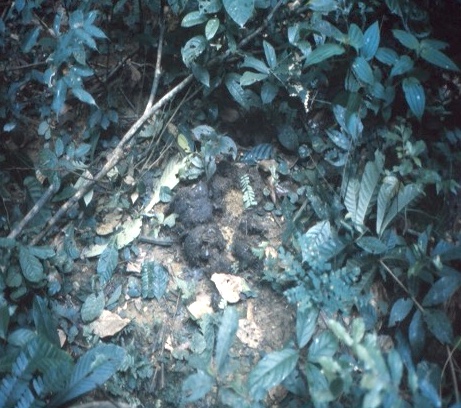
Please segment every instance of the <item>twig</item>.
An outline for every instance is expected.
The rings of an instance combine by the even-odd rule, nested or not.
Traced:
[[[11,239],[15,239],[21,232],[24,228],[34,217],[42,208],[45,204],[58,189],[58,185],[53,183],[49,186],[47,190],[35,204],[33,207],[26,215],[16,227],[12,230],[8,236]]]
[[[154,79],[153,79],[151,91],[149,97],[145,110],[145,112],[151,109],[156,94],[158,89],[159,81],[161,74],[161,62],[163,50],[163,44],[165,29],[164,19],[162,17],[159,22],[160,28],[159,38],[158,42],[156,63],[155,70]]]
[[[461,400],[457,381],[457,377],[455,369],[453,362],[453,356],[454,352],[458,349],[461,343],[461,339],[460,340],[459,338],[457,342],[451,350],[448,345],[446,346],[447,350],[448,356],[446,361],[442,369],[441,377],[442,376],[443,378],[443,376],[448,364],[450,366],[450,370],[453,381],[453,388],[455,393],[455,397],[456,403],[458,403],[459,405],[460,400]],[[440,397],[442,393],[441,389],[442,385],[440,385],[439,390]]]
[[[423,314],[425,311],[423,307],[409,291],[405,286],[403,283],[392,271],[381,259],[379,262],[384,268],[392,277],[399,285],[409,296],[416,306]]]
[[[48,221],[45,229],[32,240],[31,244],[34,245],[42,239],[64,214],[76,204],[90,189],[94,184],[102,179],[118,162],[122,157],[125,152],[125,147],[130,140],[147,120],[160,108],[175,97],[180,92],[192,81],[193,75],[191,74],[183,80],[163,97],[140,117],[126,133],[112,153],[108,161],[92,180],[87,180],[79,189],[67,202],[63,204],[53,217]]]

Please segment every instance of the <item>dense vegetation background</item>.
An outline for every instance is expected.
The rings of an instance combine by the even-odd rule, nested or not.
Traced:
[[[459,199],[461,130],[459,126],[461,50],[458,43],[461,8],[459,1],[369,1],[341,0],[281,1],[267,0],[20,1],[2,3],[0,25],[0,116],[2,124],[0,151],[0,407],[62,406],[96,389],[130,404],[256,407],[271,406],[460,407],[460,294]],[[140,289],[118,278],[137,249],[142,224],[155,217],[155,234],[174,225],[175,217],[152,216],[153,206],[173,200],[176,184],[208,183],[234,160],[271,174],[264,209],[280,219],[284,237],[275,252],[264,251],[264,245],[250,250],[260,261],[260,280],[290,304],[296,317],[291,340],[281,350],[265,351],[250,370],[242,371],[230,352],[238,325],[238,311],[232,306],[196,321],[203,347],[196,346],[189,357],[171,357],[166,371],[178,386],[173,393],[151,392],[146,384],[154,374],[148,360],[125,343],[131,326],[123,326],[111,336],[89,335],[85,326],[119,303],[126,295],[163,299],[169,276],[162,264],[147,262],[142,265]],[[88,275],[94,293],[83,295],[70,285],[71,277],[81,272],[81,257],[92,257],[95,271]],[[245,209],[258,207],[250,176],[238,179]],[[97,229],[94,214],[121,213],[108,233]],[[175,286],[185,304],[190,290],[184,281]],[[277,404],[268,397],[277,386],[284,390]],[[184,360],[181,370],[173,371],[174,359]],[[296,187],[284,192],[285,184]]]

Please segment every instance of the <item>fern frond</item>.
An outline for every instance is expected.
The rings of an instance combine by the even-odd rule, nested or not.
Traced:
[[[253,188],[251,187],[250,180],[248,174],[245,174],[240,177],[240,184],[243,195],[243,199],[244,205],[246,209],[252,206],[253,206],[257,205]]]

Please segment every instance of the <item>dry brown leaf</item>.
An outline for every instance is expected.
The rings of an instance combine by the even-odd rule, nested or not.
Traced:
[[[248,286],[243,278],[234,275],[228,274],[222,274],[216,273],[212,275],[211,279],[215,284],[218,291],[223,299],[230,303],[237,303],[240,299],[240,294],[245,291],[248,290]]]
[[[95,334],[101,338],[112,336],[119,332],[130,323],[130,319],[126,318],[122,318],[117,314],[114,313],[107,310],[104,310],[97,320],[96,320],[90,324],[91,329]]]

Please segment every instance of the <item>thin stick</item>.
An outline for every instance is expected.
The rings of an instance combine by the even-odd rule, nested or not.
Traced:
[[[14,239],[19,235],[24,228],[34,217],[42,208],[45,204],[58,189],[58,185],[53,183],[49,186],[47,190],[35,204],[32,208],[13,230],[10,233],[7,238]]]
[[[145,112],[151,109],[156,94],[158,89],[159,81],[161,74],[161,62],[163,50],[163,44],[165,29],[165,25],[162,17],[159,22],[160,28],[159,38],[158,42],[157,55],[156,61],[155,72],[151,90],[147,104],[145,110]]]
[[[399,285],[409,296],[419,310],[423,313],[425,312],[424,308],[408,290],[402,282],[392,271],[381,259],[379,262],[392,277]]]

